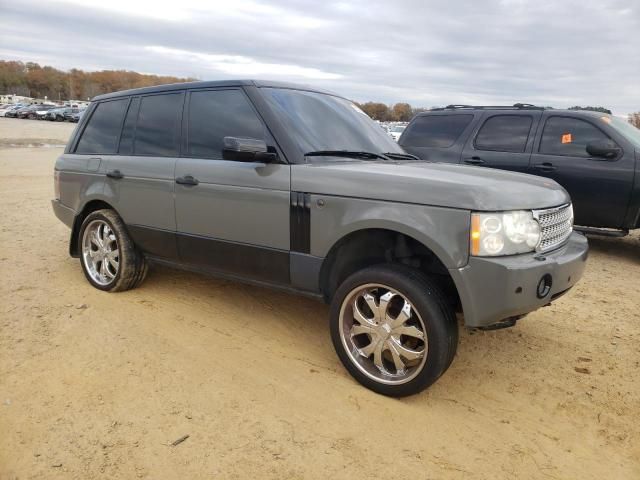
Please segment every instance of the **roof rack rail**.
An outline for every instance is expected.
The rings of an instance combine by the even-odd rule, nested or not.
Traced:
[[[457,109],[482,110],[512,110],[516,109],[521,110],[545,110],[545,107],[537,106],[532,104],[526,103],[516,103],[511,106],[479,106],[459,104],[453,104],[442,107],[431,108],[430,111],[456,110]]]

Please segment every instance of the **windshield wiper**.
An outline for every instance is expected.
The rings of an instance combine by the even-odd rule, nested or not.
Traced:
[[[385,160],[390,160],[390,158],[384,154],[379,154],[371,152],[363,151],[334,150],[320,150],[318,151],[313,151],[305,153],[305,156],[335,156],[339,157],[362,158],[373,159],[377,158]]]
[[[395,159],[402,159],[421,160],[416,156],[411,154],[405,153],[385,152],[384,155],[390,158]]]

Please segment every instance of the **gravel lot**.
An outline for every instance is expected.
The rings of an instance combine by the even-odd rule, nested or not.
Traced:
[[[67,256],[69,230],[53,216],[49,201],[53,197],[52,168],[62,148],[37,146],[65,143],[74,125],[0,118],[0,266],[3,276],[0,289],[0,479],[75,478],[393,478],[474,479],[525,478],[640,479],[640,232],[623,239],[590,238],[591,252],[585,277],[571,293],[520,322],[515,328],[485,333],[462,330],[458,353],[450,370],[429,391],[400,401],[379,396],[356,384],[342,368],[331,346],[327,325],[327,307],[311,300],[164,268],[154,268],[140,289],[118,294],[101,293],[88,285],[77,261]],[[176,447],[168,444],[186,435],[190,436]]]

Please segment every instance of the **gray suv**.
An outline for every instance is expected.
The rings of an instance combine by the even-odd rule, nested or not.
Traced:
[[[401,396],[415,393],[434,383],[450,366],[456,350],[458,333],[457,313],[461,313],[468,328],[495,328],[510,326],[523,315],[545,305],[569,290],[583,274],[588,249],[586,237],[572,231],[573,215],[570,199],[565,190],[552,180],[518,173],[420,161],[405,152],[352,102],[334,94],[299,85],[251,81],[225,81],[166,85],[102,95],[94,99],[55,166],[55,215],[71,228],[70,255],[79,259],[86,278],[95,288],[113,292],[134,288],[145,278],[148,262],[167,264],[316,297],[331,304],[330,331],[337,354],[350,373],[365,386],[384,395]]]

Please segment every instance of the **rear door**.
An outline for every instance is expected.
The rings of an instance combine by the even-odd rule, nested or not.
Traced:
[[[599,227],[619,228],[623,224],[631,193],[633,182],[634,166],[633,151],[625,151],[616,158],[610,160],[591,156],[586,150],[586,145],[592,142],[605,141],[617,144],[606,132],[604,126],[598,125],[599,117],[585,117],[578,118],[569,114],[561,114],[549,111],[544,114],[543,126],[536,141],[536,151],[532,156],[530,173],[554,179],[567,190],[572,199],[576,225]]]
[[[185,139],[182,158],[177,161],[175,195],[179,253],[182,261],[200,267],[284,285],[289,282],[290,212],[290,168],[288,164],[231,161],[223,159],[223,137],[230,136],[264,140],[271,150],[277,152],[275,143],[248,97],[241,88],[191,90],[187,97],[187,108],[185,112]]]
[[[460,159],[460,154],[464,140],[473,126],[474,113],[435,112],[415,117],[405,130],[399,141],[404,150],[423,159],[439,162],[458,163]]]
[[[133,97],[129,102],[118,149],[118,154],[105,158],[107,181],[105,185],[105,194],[113,199],[114,207],[118,210],[135,242],[148,254],[162,258],[173,259],[177,258],[177,250],[175,241],[174,180],[174,171],[180,149],[181,122],[184,99],[184,92],[165,93]]]
[[[462,153],[462,163],[467,164],[523,172],[527,172],[537,125],[541,115],[541,111],[528,110],[522,111],[514,110],[505,112],[487,112],[467,142]]]

